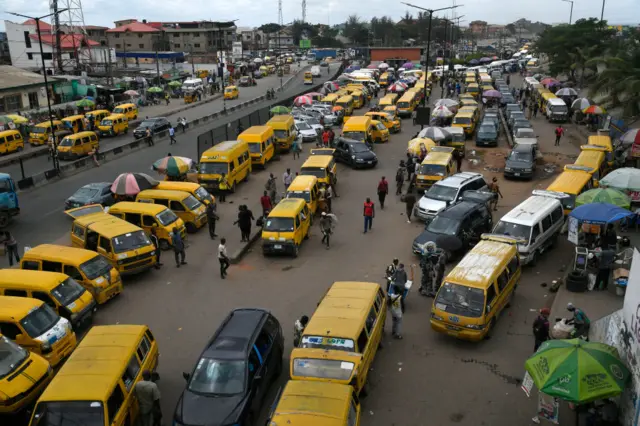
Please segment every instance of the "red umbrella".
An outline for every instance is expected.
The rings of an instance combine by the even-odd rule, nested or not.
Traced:
[[[550,77],[548,77],[541,80],[540,83],[545,86],[549,85],[552,83],[557,83],[559,82],[555,79]]]
[[[311,105],[313,102],[312,98],[307,96],[303,96],[299,96],[298,97],[294,99],[294,105],[298,106],[305,105]]]
[[[493,56],[492,58],[493,60],[497,60],[500,58],[497,56]]]
[[[375,64],[369,64],[367,67],[367,69],[376,69],[379,67]]]

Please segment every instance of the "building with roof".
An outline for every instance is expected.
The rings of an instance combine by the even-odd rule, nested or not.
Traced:
[[[60,39],[60,46],[57,46],[56,36],[51,33],[51,26],[45,22],[40,21],[40,28],[43,54],[40,53],[38,34],[35,21],[31,19],[21,23],[4,20],[11,62],[16,67],[28,70],[40,72],[44,63],[45,68],[49,74],[54,74],[56,70],[56,57],[57,47],[61,49],[62,69],[67,70],[72,70],[77,68],[88,69],[95,66],[95,64],[106,63],[110,60],[115,61],[115,56],[107,47],[83,34],[61,34]]]
[[[0,32],[0,65],[5,64],[11,65],[11,60],[6,32]]]
[[[46,95],[44,79],[41,75],[14,66],[6,65],[0,65],[0,115],[14,113],[18,111],[29,109],[36,109],[46,105]]]
[[[146,20],[139,22],[136,20],[115,21],[115,27],[105,31],[109,46],[114,48],[118,52],[152,51],[157,49],[158,43],[162,41],[162,31],[159,29],[147,24]],[[166,50],[159,47],[158,50]]]

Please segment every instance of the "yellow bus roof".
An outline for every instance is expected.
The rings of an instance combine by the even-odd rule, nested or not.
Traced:
[[[47,128],[51,127],[51,122],[52,121],[48,120],[37,124],[35,127],[40,127]],[[62,125],[62,122],[59,120],[53,120],[54,125]]]
[[[445,165],[451,160],[452,154],[451,152],[436,152],[432,151],[427,154],[422,163],[423,164],[438,164]]]
[[[605,158],[605,154],[601,151],[591,150],[582,150],[580,154],[577,158],[574,164],[579,165],[591,167],[597,170],[603,162]]]
[[[60,262],[67,262],[71,260],[77,264],[81,264],[100,255],[94,251],[73,247],[50,244],[43,244],[33,247],[24,254],[23,259],[40,258]]]
[[[150,198],[160,198],[181,201],[192,195],[186,191],[172,190],[166,190],[148,189],[138,193],[138,197],[143,198],[146,196]]]
[[[88,227],[92,230],[108,238],[112,238],[129,233],[140,231],[142,229],[126,221],[104,212],[100,213],[90,214],[76,218],[75,223],[84,227]]]
[[[110,207],[109,213],[121,211],[126,212],[143,214],[154,215],[158,214],[168,209],[169,208],[160,204],[151,203],[133,202],[118,202]]]
[[[469,118],[473,118],[474,113],[470,111],[459,111],[454,117],[455,120],[455,117]]]
[[[265,125],[259,126],[253,126],[245,130],[239,135],[238,134],[238,139],[242,139],[243,136],[247,136],[250,140],[246,141],[250,143],[255,142],[259,143],[260,141],[253,138],[258,137],[259,138],[269,133],[273,133],[273,129],[269,126]]]
[[[363,115],[365,116],[353,116],[348,118],[344,124],[345,127],[350,126],[360,126],[369,124],[371,121],[371,117],[369,116]]]
[[[332,160],[333,162],[333,157],[324,155],[313,155],[308,158],[303,164],[300,168],[311,167],[327,167]]]
[[[84,119],[85,118],[84,115],[73,115],[71,116],[65,117],[61,120],[64,122],[65,121],[72,121],[80,119]]]
[[[517,253],[517,245],[491,240],[481,240],[473,249],[466,254],[463,258],[451,271],[445,279],[445,281],[470,287],[484,289],[493,284],[497,275],[501,272],[504,267]]]
[[[142,335],[146,330],[146,326],[136,325],[110,325],[92,327],[59,371],[40,397],[39,402],[56,401],[106,401],[118,381],[121,377],[132,355],[134,355]]]
[[[111,115],[111,113],[109,110],[103,109],[99,109],[101,110],[95,110],[85,113],[85,117],[89,117],[91,116],[104,114],[109,115]]]
[[[233,141],[227,141],[221,142],[213,147],[208,149],[202,154],[202,158],[206,158],[207,156],[214,155],[222,153],[225,153],[234,149],[241,145],[247,143],[239,140],[235,140]]]
[[[110,114],[104,117],[103,120],[111,119],[112,120],[121,118],[125,119],[127,118],[126,115],[119,113],[110,113]]]
[[[64,137],[64,139],[68,139],[75,140],[84,137],[92,136],[92,135],[97,137],[96,133],[92,131],[84,131],[68,135]]]
[[[320,101],[325,101],[325,100],[329,101],[337,99],[338,97],[339,96],[334,93],[331,93],[327,95]]]
[[[292,121],[293,123],[294,119],[292,115],[277,115],[273,117],[267,122],[267,124],[271,123],[286,122]]]
[[[400,96],[396,93],[389,93],[382,98],[383,99],[390,99],[394,100]]]
[[[41,306],[44,302],[37,299],[22,297],[0,296],[0,319],[19,321],[25,317],[32,310]]]
[[[299,175],[293,180],[287,189],[289,191],[310,191],[317,182],[317,177],[304,175]]]
[[[587,145],[590,145],[604,147],[607,151],[611,152],[613,149],[611,139],[609,136],[601,135],[593,135],[588,137],[588,140]]]
[[[574,195],[578,195],[591,178],[591,174],[581,171],[563,171],[547,188],[547,190],[559,192]]]
[[[25,289],[49,291],[55,288],[62,282],[69,278],[66,274],[55,272],[15,269],[0,269],[0,288],[4,284],[18,284]]]
[[[403,96],[397,101],[400,102],[411,102],[416,96],[416,92],[408,91],[403,94]]]
[[[345,95],[341,97],[337,100],[337,103],[349,102],[349,101],[353,100],[353,96],[349,95]]]
[[[466,87],[469,88],[479,88],[479,85],[476,83],[471,83]]]
[[[343,384],[320,381],[289,380],[286,385],[275,409],[271,424],[310,426],[344,426],[350,407],[351,397],[353,390],[351,386]]]
[[[297,213],[306,203],[305,200],[298,198],[285,198],[278,202],[278,204],[270,212],[268,217],[291,217]]]
[[[376,283],[347,281],[343,282],[335,282],[327,292],[315,311],[304,331],[306,335],[329,336],[357,339],[380,286]]]

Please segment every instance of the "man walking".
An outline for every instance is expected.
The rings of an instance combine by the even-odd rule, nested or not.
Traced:
[[[267,212],[268,212],[272,210],[271,198],[269,196],[266,190],[265,192],[264,190],[263,195],[260,199],[260,203],[262,207],[262,211],[264,217]]]
[[[364,233],[366,234],[372,227],[373,218],[375,217],[375,211],[374,204],[367,196],[364,206],[363,210],[364,222]]]
[[[533,104],[533,117],[536,118],[537,116],[537,115],[539,108],[538,104],[537,102]]]
[[[410,192],[408,192],[401,200],[405,202],[406,206],[407,223],[411,223],[411,218],[414,208],[416,202],[416,198],[414,194]]]
[[[153,136],[150,128],[147,128],[145,134],[146,140],[148,144],[148,146],[152,146],[154,145]]]
[[[160,261],[161,257],[161,252],[157,235],[157,231],[156,230],[157,226],[155,225],[151,227],[150,234],[150,239],[153,244],[155,248],[156,256],[156,264],[154,265],[155,269],[159,269],[163,265]]]
[[[206,211],[208,222],[210,238],[213,240],[217,236],[215,232],[216,228],[216,222],[219,218],[215,209],[214,203],[210,202],[207,206]]]
[[[277,188],[276,183],[276,179],[272,172],[271,172],[268,180],[265,186],[265,188],[268,192],[269,196],[271,200],[271,204],[274,205],[276,202]]]
[[[396,339],[401,340],[403,337],[401,333],[401,329],[403,316],[402,307],[402,293],[394,293],[389,296],[390,307],[392,319],[392,336]]]
[[[176,265],[178,268],[182,265],[186,265],[185,259],[186,255],[185,250],[185,246],[181,236],[178,228],[174,227],[171,235],[172,239],[172,246],[173,246]]]
[[[502,196],[499,186],[497,182],[497,178],[493,177],[492,181],[488,186],[490,191],[494,194],[494,198],[490,201],[490,207],[492,206],[493,207],[493,211],[497,211],[498,197],[503,198],[503,194]]]
[[[330,186],[327,186],[324,192],[325,202],[327,207],[328,213],[332,213],[332,203],[333,193],[332,186],[328,185]]]
[[[384,209],[384,205],[385,199],[388,193],[388,183],[384,175],[379,182],[377,188],[377,192],[380,204],[382,210]]]
[[[13,258],[15,257],[16,262],[19,263],[20,261],[18,246],[17,242],[13,236],[9,231],[4,231],[4,239],[3,241],[5,246],[5,250],[9,260],[9,265],[13,267]]]
[[[160,404],[160,393],[158,387],[151,379],[151,375],[150,371],[145,369],[142,373],[142,380],[135,384],[134,391],[139,407],[138,421],[140,426],[154,426],[154,424],[160,424],[160,420],[162,416]]]
[[[291,172],[290,168],[287,168],[283,175],[283,183],[286,191],[290,185],[293,179],[293,176]]]
[[[564,129],[560,123],[557,128],[555,130],[555,146],[559,146],[561,137],[564,135]]]
[[[459,173],[462,171],[462,167],[463,157],[461,152],[457,149],[456,148],[453,152],[453,156],[456,162],[457,170],[458,174]]]
[[[325,244],[327,251],[330,247],[330,237],[332,233],[332,219],[326,212],[322,212],[320,221],[319,225],[323,236],[321,242]]]
[[[230,264],[230,262],[227,254],[226,243],[226,239],[222,238],[218,247],[218,258],[220,265],[220,275],[222,279],[225,279],[227,275],[227,270]]]
[[[548,318],[550,314],[550,308],[541,308],[539,314],[533,324],[533,331],[535,343],[534,344],[534,352],[536,352],[542,343],[550,339],[549,332],[550,326]]]
[[[176,144],[177,142],[175,138],[175,130],[173,126],[172,125],[169,129],[170,142],[170,146],[172,144]]]
[[[405,168],[404,163],[401,159],[400,164],[400,165],[397,170],[396,175],[396,195],[400,195],[402,193],[402,189],[405,177]]]

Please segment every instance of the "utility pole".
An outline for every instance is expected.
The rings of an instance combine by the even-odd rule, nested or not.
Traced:
[[[402,4],[424,11],[429,13],[429,20],[427,33],[427,46],[426,50],[425,71],[425,75],[428,76],[428,72],[430,52],[431,36],[431,32],[433,13],[435,12],[452,9],[459,7],[464,5],[456,5],[443,8],[435,9],[428,9],[408,3],[402,1]],[[422,105],[426,107],[427,97],[427,87],[428,85],[425,77],[424,94],[422,101]]]
[[[563,1],[571,4],[570,11],[569,25],[573,24],[572,23],[572,17],[574,2],[573,0],[561,0]],[[604,7],[604,0],[603,2],[603,9]],[[601,19],[602,21],[602,17],[601,15]]]
[[[603,17],[605,8],[605,4],[606,0],[603,0],[602,3],[601,15],[600,20],[603,21]]]

